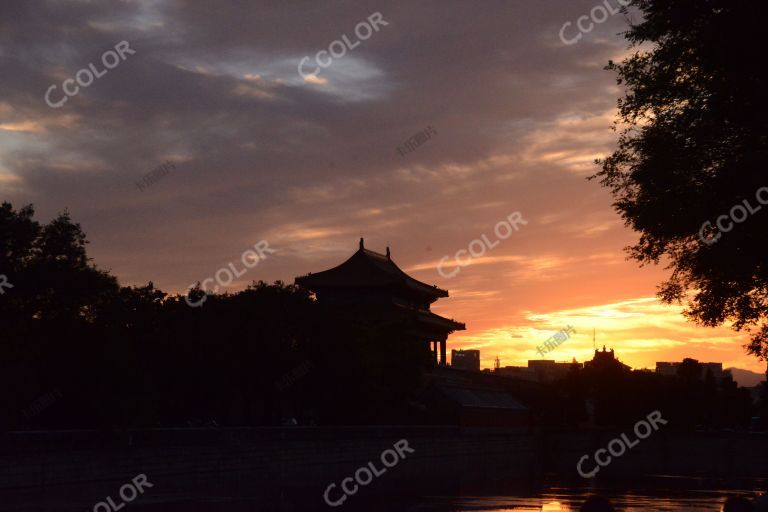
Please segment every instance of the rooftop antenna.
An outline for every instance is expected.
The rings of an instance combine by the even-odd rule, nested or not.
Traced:
[[[593,328],[593,350],[596,350],[595,339],[595,328]]]

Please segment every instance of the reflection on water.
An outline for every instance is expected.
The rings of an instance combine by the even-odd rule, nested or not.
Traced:
[[[752,499],[758,494],[753,490],[737,490],[729,489],[706,491],[699,490],[691,491],[674,490],[665,495],[664,491],[656,490],[652,493],[630,493],[618,494],[607,490],[599,493],[609,498],[618,512],[645,512],[649,511],[668,512],[720,512],[727,496],[742,496]],[[587,494],[582,492],[572,492],[564,489],[560,489],[545,493],[540,496],[522,497],[494,496],[496,497],[434,498],[429,502],[429,510],[440,511],[504,512],[508,511],[523,512],[578,512]]]
[[[609,498],[617,512],[721,512],[723,505],[728,497],[742,497],[751,500],[768,491],[768,480],[763,478],[723,479],[677,475],[649,475],[636,477],[633,481],[591,482],[595,486],[573,486],[584,483],[553,479],[532,488],[524,489],[490,483],[472,492],[462,492],[462,496],[451,495],[435,496],[422,500],[416,507],[398,510],[413,510],[435,512],[501,512],[509,511],[522,512],[577,512],[588,496],[595,494]]]
[[[349,501],[337,509],[343,512],[389,512],[393,511],[404,512],[577,512],[588,493],[559,490],[536,496],[523,497],[501,496],[463,497],[432,497],[413,500],[393,500],[381,499],[373,502]],[[707,491],[675,491],[675,495],[663,496],[654,494],[632,493],[619,494],[608,492],[600,492],[610,498],[617,512],[721,512],[725,497],[738,495],[753,498],[757,494],[752,491],[729,490]],[[134,510],[150,512],[160,511],[167,512],[302,512],[312,510],[334,510],[327,506],[318,504],[315,499],[300,506],[295,502],[276,503],[258,499],[236,499],[221,497],[210,499],[189,499],[182,502],[166,502],[144,503],[138,506],[133,506]]]
[[[393,489],[383,479],[379,494],[374,487],[357,492],[338,508],[331,508],[322,501],[323,489],[258,487],[257,480],[244,480],[232,485],[178,489],[174,490],[172,482],[157,482],[151,493],[131,503],[129,512],[304,512],[337,510],[341,512],[549,512],[577,512],[589,494],[598,494],[609,498],[618,512],[720,512],[727,496],[741,496],[752,499],[768,488],[768,481],[764,479],[741,479],[727,482],[702,478],[657,476],[648,478],[640,477],[631,482],[613,482],[610,487],[576,487],[555,479],[530,487],[520,487],[515,481],[499,482],[490,477],[479,485],[468,485],[464,482],[441,489],[429,488],[420,483],[411,489]],[[87,488],[83,493],[66,496],[56,493],[33,493],[17,496],[13,501],[0,494],[0,510],[7,512],[78,512],[94,509],[94,503],[106,495]],[[584,482],[568,482],[577,485]]]
[[[392,512],[578,512],[581,505],[589,494],[597,493],[610,498],[617,512],[720,512],[727,496],[742,496],[752,499],[758,495],[757,489],[766,489],[762,481],[747,489],[732,488],[711,490],[655,487],[644,487],[644,491],[620,491],[606,489],[576,490],[561,488],[550,488],[543,492],[513,496],[435,496],[412,499],[382,498],[369,501],[360,496],[356,496],[337,509],[343,512]],[[266,500],[262,498],[234,498],[228,497],[188,498],[182,501],[160,499],[156,501],[132,504],[134,512],[252,512],[303,512],[313,510],[334,510],[322,503],[318,496],[303,495],[307,500],[296,500],[297,496],[285,496],[279,500]]]

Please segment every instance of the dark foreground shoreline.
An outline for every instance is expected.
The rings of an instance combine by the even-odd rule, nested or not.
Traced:
[[[329,507],[323,501],[324,492],[335,483],[330,496],[340,500],[342,481],[373,461],[377,475],[346,502],[358,504],[380,498],[494,493],[494,489],[534,489],[552,479],[574,488],[637,485],[639,475],[685,475],[704,488],[718,479],[746,480],[768,476],[768,435],[736,433],[678,433],[661,430],[603,468],[595,479],[583,479],[576,471],[577,462],[621,435],[622,431],[576,432],[538,432],[466,430],[454,427],[381,427],[320,427],[133,430],[109,433],[89,431],[44,432],[13,432],[0,435],[0,498],[12,510],[81,510],[92,510],[94,505],[109,496],[116,498],[119,488],[142,473],[154,485],[134,503],[152,503],[159,496],[217,496],[254,498],[265,507],[252,510],[271,510],[267,504],[303,503],[299,510]],[[411,450],[382,473],[382,453],[404,439]]]

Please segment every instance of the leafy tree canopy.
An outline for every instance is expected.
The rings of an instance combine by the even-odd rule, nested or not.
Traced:
[[[614,194],[614,206],[629,226],[640,234],[638,242],[627,249],[631,257],[642,264],[666,262],[672,274],[659,288],[659,297],[666,302],[687,302],[686,316],[708,327],[731,322],[736,330],[747,330],[752,336],[747,351],[765,360],[768,356],[768,268],[766,235],[768,224],[768,207],[759,200],[768,201],[768,179],[768,137],[765,94],[768,89],[765,67],[756,59],[765,45],[761,36],[768,9],[767,3],[726,0],[635,0],[632,4],[643,12],[643,21],[631,27],[625,35],[635,52],[620,63],[610,62],[606,69],[615,71],[626,94],[619,101],[619,120],[623,126],[615,152],[603,161],[595,177]]]

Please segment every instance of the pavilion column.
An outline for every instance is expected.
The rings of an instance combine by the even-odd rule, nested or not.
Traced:
[[[437,341],[430,341],[432,354],[433,354],[433,357],[435,364],[438,364],[438,352]]]
[[[447,364],[446,359],[446,340],[440,340],[440,364],[444,366],[448,365]]]

